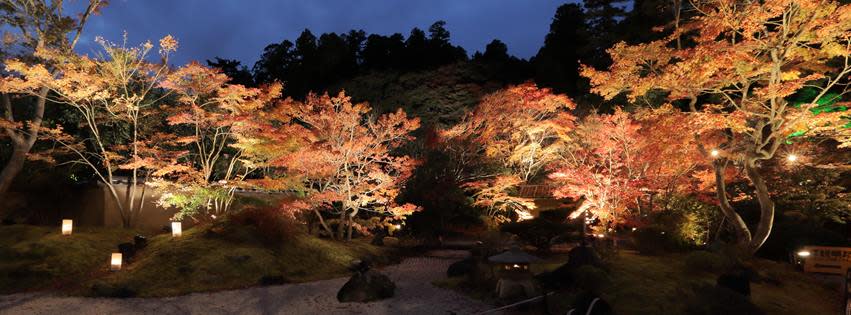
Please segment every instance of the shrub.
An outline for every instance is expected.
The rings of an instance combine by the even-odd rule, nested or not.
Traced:
[[[700,250],[702,251],[694,251],[687,254],[685,260],[685,265],[687,269],[693,272],[720,272],[727,269],[732,265],[729,259],[720,254],[710,252]]]
[[[271,244],[276,244],[289,238],[295,234],[297,226],[294,218],[276,208],[270,207],[248,207],[230,216],[231,220],[238,224],[253,227],[258,233],[263,240]]]
[[[677,249],[691,249],[703,246],[709,242],[711,229],[717,226],[721,216],[714,206],[704,203],[693,197],[681,196],[674,195],[668,198],[664,198],[660,201],[664,204],[665,211],[659,212],[653,215],[651,221],[660,226],[667,227],[667,233],[671,241],[670,245]]]

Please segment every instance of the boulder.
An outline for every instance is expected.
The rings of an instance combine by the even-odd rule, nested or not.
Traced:
[[[348,268],[351,271],[355,273],[364,273],[371,269],[372,265],[370,261],[368,260],[354,260]]]
[[[476,265],[476,261],[471,257],[461,260],[456,262],[450,265],[447,270],[447,277],[459,277],[466,276],[470,274],[475,271]]]
[[[565,288],[571,286],[574,281],[574,272],[583,266],[588,265],[598,267],[602,267],[602,261],[592,247],[588,246],[584,242],[579,246],[575,247],[569,251],[568,258],[568,262],[549,272],[541,273],[535,277],[546,287],[553,289]]]
[[[568,254],[568,259],[567,266],[571,271],[577,269],[582,266],[587,265],[591,265],[597,267],[602,266],[602,261],[598,255],[591,246],[587,246],[587,245],[583,243],[578,246],[571,249]]]
[[[349,280],[339,291],[337,295],[338,302],[366,302],[379,300],[389,298],[393,296],[395,292],[395,285],[387,276],[373,270],[369,270],[365,272],[356,272]]]
[[[147,246],[148,242],[146,237],[141,235],[135,235],[134,238],[134,244],[135,248],[137,251],[143,249]]]
[[[122,243],[118,245],[118,250],[122,255],[123,259],[128,261],[132,259],[136,252],[136,248],[134,244],[132,243],[126,242],[128,243]]]

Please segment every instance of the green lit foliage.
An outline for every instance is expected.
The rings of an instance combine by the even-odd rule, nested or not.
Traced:
[[[189,186],[179,186],[175,185],[170,191],[162,195],[157,204],[166,208],[173,208],[178,209],[173,218],[174,220],[181,221],[187,218],[195,218],[220,215],[228,210],[224,207],[218,206],[212,204],[221,202],[222,203],[232,200],[234,196],[234,190],[229,188],[223,187],[195,185]],[[223,209],[219,212],[212,211],[216,209]]]
[[[717,211],[717,206],[705,203],[694,197],[679,195],[673,195],[660,202],[665,204],[666,211],[660,212],[653,220],[659,224],[669,227],[669,231],[670,235],[675,242],[685,247],[695,247],[704,245],[710,242],[721,220],[721,216]]]

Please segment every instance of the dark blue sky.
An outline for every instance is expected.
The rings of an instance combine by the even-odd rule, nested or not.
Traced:
[[[88,53],[95,51],[94,36],[101,36],[113,42],[120,42],[124,31],[128,33],[128,44],[137,44],[149,39],[153,42],[170,33],[179,40],[180,46],[172,62],[179,65],[193,59],[201,61],[218,56],[241,61],[250,68],[258,58],[266,45],[286,39],[294,40],[304,28],[309,28],[317,37],[324,32],[343,32],[353,29],[362,29],[369,33],[388,35],[397,32],[407,36],[413,26],[426,30],[435,20],[446,20],[453,44],[462,46],[471,54],[477,50],[484,50],[484,46],[496,37],[507,44],[511,54],[524,58],[534,55],[542,44],[557,6],[567,1],[543,0],[352,0],[271,0],[267,1],[247,0],[112,0],[101,16],[94,16],[87,25],[77,51]],[[73,6],[78,7],[88,1],[73,1]]]

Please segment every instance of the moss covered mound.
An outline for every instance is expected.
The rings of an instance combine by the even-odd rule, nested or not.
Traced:
[[[106,268],[112,252],[116,251],[118,243],[130,240],[135,233],[133,230],[75,227],[74,232],[70,237],[61,235],[59,227],[47,227],[24,225],[12,225],[10,226],[0,226],[0,293],[9,293],[52,288],[63,288],[74,285],[94,275],[100,267]]]
[[[298,234],[276,244],[265,241],[251,226],[229,225],[204,226],[185,230],[182,237],[174,238],[169,234],[161,234],[149,238],[147,247],[140,251],[117,272],[108,272],[109,253],[116,251],[118,243],[132,242],[133,230],[95,228],[78,230],[70,237],[59,236],[58,229],[23,225],[0,227],[0,289],[4,293],[50,288],[76,295],[115,296],[171,296],[199,292],[241,288],[263,284],[310,281],[348,275],[349,264],[356,259],[370,259],[379,265],[396,261],[394,253],[387,249],[373,246],[361,241],[344,243]],[[55,285],[60,282],[68,285]]]

